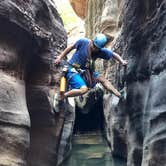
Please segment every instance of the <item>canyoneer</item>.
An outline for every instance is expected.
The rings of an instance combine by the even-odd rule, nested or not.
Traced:
[[[127,61],[121,58],[119,54],[114,52],[109,49],[105,48],[106,43],[107,44],[108,40],[105,34],[98,34],[93,38],[95,39],[91,40],[87,38],[82,38],[77,41],[73,44],[70,44],[60,55],[56,57],[55,62],[56,65],[60,64],[61,60],[66,56],[74,49],[76,50],[68,62],[68,64],[65,73],[65,77],[69,86],[69,89],[65,92],[63,96],[64,98],[68,97],[72,97],[79,96],[84,94],[89,90],[87,89],[91,88],[98,82],[102,84],[104,88],[115,95],[120,98],[123,97],[121,93],[106,79],[105,80],[104,76],[93,70],[94,66],[93,68],[94,61],[98,58],[109,60],[113,58],[119,62],[121,64],[125,66],[127,65]],[[84,81],[87,80],[89,81]]]

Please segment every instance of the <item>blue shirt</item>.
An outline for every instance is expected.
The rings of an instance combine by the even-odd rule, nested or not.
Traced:
[[[68,62],[70,65],[75,65],[81,68],[85,68],[87,58],[88,54],[88,45],[90,41],[90,40],[86,38],[83,38],[79,40],[74,44],[74,47],[76,50],[72,57],[71,58]],[[108,60],[112,57],[113,53],[112,51],[106,48],[103,48],[95,52],[92,52],[92,57],[95,57],[95,59],[100,58]]]

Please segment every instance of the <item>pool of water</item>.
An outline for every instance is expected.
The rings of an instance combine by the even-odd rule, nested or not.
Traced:
[[[126,166],[125,162],[123,160],[112,158],[110,150],[101,135],[81,135],[79,136],[74,136],[73,141],[73,148],[71,156],[61,165],[63,166]]]

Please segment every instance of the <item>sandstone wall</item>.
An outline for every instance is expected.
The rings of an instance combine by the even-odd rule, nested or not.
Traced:
[[[148,0],[144,1],[128,0],[123,1],[123,7],[120,14],[119,9],[112,6],[116,4],[119,5],[119,1],[88,1],[87,7],[87,16],[86,21],[87,25],[87,36],[92,38],[97,33],[103,31],[102,26],[102,16],[104,15],[108,18],[113,17],[113,13],[119,13],[120,15],[117,26],[118,25],[122,28],[118,30],[120,35],[116,39],[112,49],[119,53],[123,58],[128,59],[129,63],[126,70],[122,67],[116,68],[116,87],[120,89],[127,86],[127,99],[122,101],[117,105],[115,97],[108,95],[104,95],[104,113],[106,114],[107,128],[107,136],[114,155],[127,158],[127,166],[165,166],[166,160],[165,152],[166,152],[166,135],[164,123],[166,119],[165,108],[166,99],[165,86],[165,55],[166,51],[165,47],[166,21],[166,0],[157,1],[159,0],[153,1]],[[114,33],[115,31],[111,27],[112,23],[108,21],[108,33]],[[110,76],[109,68],[106,76]],[[118,18],[116,14],[114,18]],[[108,3],[112,4],[109,7]]]
[[[81,19],[85,19],[86,13],[86,0],[69,0],[71,5],[73,8],[75,12]]]
[[[6,0],[0,2],[0,78],[0,127],[1,132],[0,141],[1,146],[0,165],[7,166],[40,165],[55,165],[57,158],[57,142],[61,135],[56,135],[56,130],[58,125],[52,112],[52,106],[50,100],[50,95],[54,88],[54,86],[58,86],[58,77],[59,73],[57,68],[53,64],[53,60],[66,45],[66,33],[63,27],[62,21],[57,13],[55,4],[49,0],[28,0],[24,1],[14,0]]]
[[[128,166],[164,166],[166,162],[166,135],[164,121],[166,120],[165,107],[166,103],[165,82],[165,59],[166,47],[164,43],[166,42],[165,36],[166,32],[166,0],[158,1],[152,1],[148,0],[144,1],[127,1],[125,2],[124,9],[123,26],[121,34],[115,46],[121,52],[123,57],[128,59],[129,63],[126,73],[121,69],[118,75],[119,80],[118,82],[119,86],[123,86],[125,79],[126,81],[128,94],[127,99],[124,104],[124,109],[122,108],[120,112],[126,112],[127,144],[127,149],[128,153],[127,157],[128,161]]]
[[[96,33],[98,33],[102,32],[108,35],[113,38],[117,36],[117,33],[119,30],[121,22],[120,18],[119,20],[121,14],[121,10],[122,2],[124,1],[118,0],[97,0],[95,1],[91,0],[87,0],[86,17],[85,21],[86,29],[86,36],[90,38],[92,38],[94,37]]]

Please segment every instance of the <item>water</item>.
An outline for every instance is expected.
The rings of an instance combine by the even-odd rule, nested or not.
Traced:
[[[82,135],[80,136],[75,136],[73,140],[73,148],[72,153],[68,160],[65,161],[62,166],[126,166],[125,162],[122,160],[118,159],[114,159],[111,157],[111,153],[110,150],[103,139],[102,136],[98,135]]]

